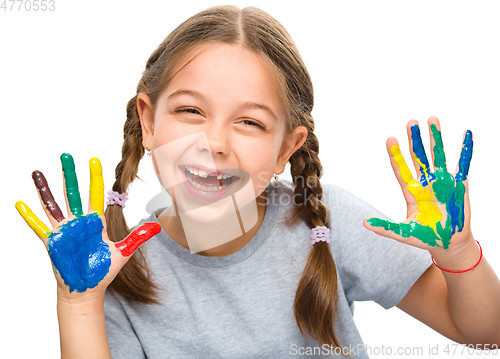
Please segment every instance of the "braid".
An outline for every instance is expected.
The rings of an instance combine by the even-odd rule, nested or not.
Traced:
[[[122,158],[115,170],[116,181],[113,186],[113,190],[121,193],[126,191],[129,185],[137,176],[139,163],[144,154],[144,149],[141,144],[142,138],[142,132],[139,117],[137,111],[137,94],[127,103],[127,119],[124,126],[124,142],[122,146]]]
[[[318,242],[313,245],[310,252],[297,289],[294,305],[294,313],[298,327],[303,336],[308,334],[322,344],[341,346],[334,330],[337,300],[337,275],[336,266],[329,245],[325,242]],[[303,146],[292,155],[290,159],[292,178],[295,186],[294,197],[296,201],[290,217],[286,218],[289,225],[295,223],[302,218],[311,229],[317,226],[329,226],[329,209],[321,202],[323,191],[320,180],[323,170],[321,163],[318,156],[319,150],[318,139],[309,125],[307,138]],[[311,123],[309,120],[302,123]]]
[[[294,196],[300,205],[296,207],[291,220],[292,225],[300,219],[303,219],[309,227],[313,228],[317,226],[327,225],[328,219],[328,210],[321,201],[323,191],[320,179],[323,173],[323,169],[318,156],[319,144],[316,136],[312,131],[308,131],[308,135],[305,143],[290,159],[291,169],[291,173],[295,188],[294,192]]]
[[[137,111],[137,94],[127,103],[127,119],[124,126],[124,142],[122,148],[122,158],[118,164],[115,171],[116,180],[113,186],[113,190],[121,193],[126,192],[131,182],[137,178],[139,163],[144,154],[144,149],[141,144],[142,140],[142,135],[140,121]],[[122,269],[108,288],[128,298],[133,299],[146,304],[158,303],[155,297],[155,291],[158,287],[151,281],[149,270],[144,254],[139,247]],[[112,205],[107,207],[105,213],[108,235],[111,241],[118,242],[127,236],[131,231],[127,225],[124,217],[123,210],[121,206]]]

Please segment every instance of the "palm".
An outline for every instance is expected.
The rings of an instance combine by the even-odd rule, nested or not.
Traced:
[[[419,180],[415,180],[406,164],[396,141],[388,140],[388,147],[394,172],[400,184],[408,206],[407,220],[401,223],[397,223],[377,218],[372,218],[367,221],[374,229],[378,233],[421,248],[439,247],[447,250],[450,246],[465,240],[470,234],[470,212],[467,189],[467,176],[472,153],[472,135],[470,131],[466,133],[458,166],[455,176],[448,172],[438,121],[430,125],[432,154],[433,155],[434,173],[430,168],[421,139],[418,125],[413,125],[409,130],[410,149]],[[377,227],[385,231],[376,230]]]
[[[47,249],[53,264],[59,286],[68,287],[69,292],[77,291],[81,293],[96,287],[101,281],[101,287],[106,287],[119,270],[116,265],[111,265],[117,262],[117,250],[111,251],[114,247],[114,243],[110,242],[104,229],[102,219],[95,213],[80,216],[66,222],[50,233],[46,243]],[[107,275],[110,279],[103,281]]]
[[[146,223],[139,227],[123,240],[117,243],[111,242],[108,238],[103,215],[104,209],[104,187],[100,162],[95,158],[90,161],[91,178],[89,207],[88,214],[83,214],[80,196],[72,157],[64,153],[61,157],[63,166],[65,189],[66,206],[70,215],[65,219],[53,197],[43,174],[37,170],[32,174],[46,213],[53,227],[51,232],[34,214],[24,202],[17,202],[16,207],[25,220],[45,244],[52,262],[59,289],[65,294],[73,297],[77,294],[71,292],[83,293],[103,292],[119,272],[130,256],[139,245],[159,232],[162,228],[156,223]]]

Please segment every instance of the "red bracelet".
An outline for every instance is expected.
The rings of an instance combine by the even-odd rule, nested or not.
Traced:
[[[435,261],[433,257],[431,256],[433,262],[436,267],[443,271],[450,273],[463,273],[474,269],[480,262],[482,258],[483,254],[482,249],[478,241],[476,240],[475,240],[479,247],[480,251],[480,257],[477,263],[472,267],[468,269],[461,271],[452,271],[446,270],[438,266]]]

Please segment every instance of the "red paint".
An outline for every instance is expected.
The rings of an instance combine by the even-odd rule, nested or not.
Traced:
[[[152,222],[148,222],[143,224],[130,233],[126,238],[119,242],[114,245],[120,251],[123,256],[130,256],[140,245],[148,240],[157,234],[161,231],[161,226],[157,223]]]

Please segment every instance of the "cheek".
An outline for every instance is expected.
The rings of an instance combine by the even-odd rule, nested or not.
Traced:
[[[241,167],[248,171],[254,183],[254,187],[261,186],[266,187],[274,172],[276,162],[277,154],[274,144],[270,141],[269,143],[259,143],[257,146],[255,143],[250,146],[239,146],[240,154],[239,158],[242,160]]]
[[[175,166],[179,160],[193,147],[197,140],[197,136],[190,136],[193,134],[186,131],[185,126],[181,126],[172,121],[162,120],[159,125],[155,129],[152,145],[153,149],[152,157],[155,170],[157,174],[167,167]]]
[[[155,127],[153,137],[153,147],[157,148],[164,145],[181,138],[187,134],[185,128],[174,121],[168,119],[168,116],[163,118],[155,119]]]

